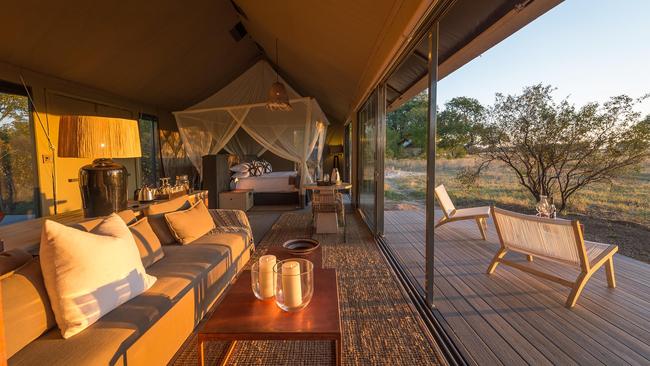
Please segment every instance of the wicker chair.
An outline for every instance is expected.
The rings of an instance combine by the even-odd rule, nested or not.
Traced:
[[[608,285],[611,289],[616,286],[613,262],[613,256],[618,250],[618,246],[587,241],[583,240],[583,230],[578,221],[544,218],[516,213],[493,207],[491,211],[501,246],[488,267],[487,273],[492,274],[499,263],[510,266],[571,288],[569,296],[566,302],[566,307],[570,308],[574,306],[588,280],[601,266],[605,265]],[[529,261],[536,256],[576,268],[580,271],[578,277],[573,281],[568,280],[521,263],[504,259],[505,254],[509,251],[517,252],[527,255]]]
[[[328,190],[315,190],[312,199],[312,215],[315,222],[318,213],[336,213],[339,225],[344,225],[345,221],[345,212],[342,194],[340,193]]]

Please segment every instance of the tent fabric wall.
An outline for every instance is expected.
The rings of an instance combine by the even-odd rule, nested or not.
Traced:
[[[241,128],[265,149],[282,158],[300,164],[301,185],[313,182],[313,169],[316,175],[320,173],[320,160],[328,123],[327,119],[316,100],[310,97],[302,97],[281,78],[275,72],[267,62],[262,60],[249,69],[228,85],[210,97],[184,111],[173,112],[188,156],[201,175],[201,156],[217,153],[228,146],[237,132]],[[269,111],[266,107],[266,101],[270,87],[277,79],[285,84],[293,109],[292,111]],[[314,157],[314,149],[318,149]]]
[[[45,216],[82,209],[79,184],[76,180],[80,167],[90,163],[92,159],[76,158],[60,158],[49,148],[48,135],[55,148],[57,145],[59,116],[66,114],[85,114],[112,117],[137,117],[140,112],[165,117],[172,117],[171,112],[131,100],[83,85],[18,67],[0,61],[0,79],[21,86],[21,75],[30,89],[34,102],[31,119],[35,144],[35,159],[37,175],[36,188],[40,203],[40,215]],[[137,187],[140,168],[136,158],[119,160],[125,165],[131,175],[128,183],[130,192]]]

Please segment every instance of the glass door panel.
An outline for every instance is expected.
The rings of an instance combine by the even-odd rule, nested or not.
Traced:
[[[358,116],[359,134],[359,170],[358,174],[359,196],[359,208],[367,223],[374,232],[377,226],[376,218],[377,216],[376,199],[377,194],[376,175],[378,170],[377,161],[377,147],[378,129],[377,106],[377,94],[375,91],[369,98],[359,112]]]

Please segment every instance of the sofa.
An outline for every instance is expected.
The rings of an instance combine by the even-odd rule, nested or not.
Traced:
[[[162,245],[163,257],[145,270],[158,279],[149,290],[114,309],[82,332],[67,339],[62,337],[51,312],[37,258],[26,257],[24,252],[3,253],[0,257],[0,278],[2,282],[2,306],[6,322],[5,329],[9,365],[163,365],[169,362],[211,307],[248,261],[254,246],[249,223],[243,212],[234,210],[209,210],[217,228],[187,245]],[[143,215],[154,221],[161,213],[184,209],[188,206],[185,197],[146,209]],[[132,212],[123,212],[119,215],[127,222],[135,217]],[[89,230],[97,220],[81,223],[78,228]]]

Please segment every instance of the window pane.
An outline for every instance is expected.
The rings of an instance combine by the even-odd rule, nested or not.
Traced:
[[[157,158],[156,137],[157,127],[156,129],[157,122],[151,117],[139,119],[141,149],[142,155],[140,160],[142,179],[142,184],[146,184],[151,186],[155,186],[158,178],[157,167]]]
[[[24,96],[0,92],[0,226],[36,217],[38,211],[35,196],[35,163],[34,158],[35,154],[34,141],[31,125],[28,98]]]
[[[359,129],[359,169],[359,206],[365,215],[366,221],[375,229],[377,223],[375,222],[376,214],[376,207],[375,203],[376,191],[376,177],[377,149],[377,120],[376,116],[377,104],[377,96],[375,91],[371,96],[361,110],[358,117]]]

